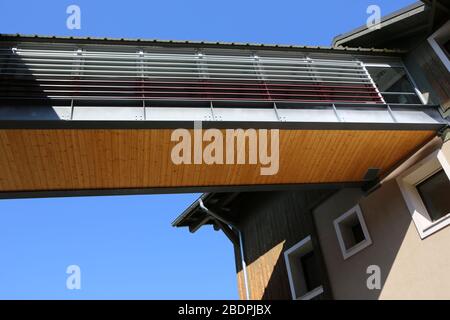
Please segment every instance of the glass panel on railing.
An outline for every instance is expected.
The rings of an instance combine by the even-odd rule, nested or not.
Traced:
[[[416,92],[413,83],[409,78],[405,68],[401,67],[379,66],[367,66],[367,70],[372,78],[383,97],[386,103],[399,104],[421,104],[421,101]]]

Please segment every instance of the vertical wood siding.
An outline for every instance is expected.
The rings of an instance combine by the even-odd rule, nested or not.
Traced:
[[[309,235],[313,237],[313,244],[317,254],[321,256],[315,235],[314,228],[309,208],[330,193],[330,189],[320,191],[265,193],[249,194],[244,205],[240,205],[239,212],[244,218],[238,223],[243,235],[251,299],[291,299],[291,295],[286,267],[284,259],[284,252],[295,244]],[[239,252],[235,249],[238,275],[238,286],[241,299],[245,299],[245,290]],[[322,262],[318,261],[324,279],[326,279],[326,273]],[[327,284],[323,283],[326,291]]]

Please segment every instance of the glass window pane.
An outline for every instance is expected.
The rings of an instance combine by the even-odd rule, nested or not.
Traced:
[[[444,50],[448,57],[450,58],[450,39],[446,41],[443,45]]]
[[[418,96],[417,95],[403,94],[385,94],[387,93],[383,94],[383,97],[386,102],[386,103],[407,104],[420,104],[422,103]]]
[[[365,240],[365,237],[362,228],[361,224],[359,222],[352,226],[351,230],[354,238],[355,244],[357,244]]]
[[[317,267],[315,253],[314,255],[314,251],[311,251],[300,258],[306,284],[307,290],[308,291],[310,291],[320,286],[321,284],[321,278]]]
[[[450,181],[444,171],[445,170],[441,170],[427,179],[416,186],[416,187],[429,214],[432,221],[435,221],[446,215],[450,212]]]
[[[407,76],[404,68],[398,67],[367,67],[368,71],[378,88],[380,92],[409,92],[414,93],[414,88]]]
[[[339,223],[339,227],[346,250],[350,250],[352,248],[356,245],[365,240],[365,238],[361,224],[356,213],[355,213]]]
[[[408,104],[420,104],[422,103],[416,93],[412,83],[408,77],[404,68],[402,67],[367,67],[367,70],[375,83],[379,91],[382,93],[383,97],[387,103]],[[408,94],[400,94],[402,93],[410,93]]]

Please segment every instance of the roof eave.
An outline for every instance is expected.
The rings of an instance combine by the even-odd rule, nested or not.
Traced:
[[[199,201],[200,199],[204,201],[212,194],[210,193],[204,193],[197,199],[187,208],[172,222],[172,227],[181,227],[185,226],[183,225],[186,221],[195,211],[199,209]]]
[[[381,23],[381,27],[383,27],[397,22],[416,14],[423,12],[426,8],[426,4],[425,4],[420,1],[406,7],[392,13],[382,18]],[[332,45],[333,48],[338,48],[345,47],[345,43],[368,34],[380,30],[371,30],[367,25],[363,25],[351,31],[338,35],[333,38]]]
[[[247,43],[199,41],[186,41],[168,40],[146,39],[118,38],[96,37],[55,36],[14,34],[0,34],[0,41],[9,42],[19,42],[66,43],[108,45],[124,45],[147,46],[182,47],[187,48],[214,48],[231,49],[254,50],[268,50],[291,51],[326,52],[359,54],[357,53],[368,54],[389,54],[400,55],[406,52],[398,49],[362,48],[342,47],[310,46],[275,44],[269,44]]]

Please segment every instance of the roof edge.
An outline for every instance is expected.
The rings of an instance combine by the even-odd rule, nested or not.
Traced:
[[[208,197],[212,195],[211,193],[204,193],[198,198],[187,208],[171,223],[172,227],[181,227],[180,224],[182,224],[186,218],[187,218],[199,208],[199,200],[205,201]]]
[[[381,22],[382,25],[390,24],[398,21],[413,15],[424,11],[427,5],[421,1],[419,1],[404,8],[398,10],[386,16],[382,17]],[[349,41],[362,36],[368,33],[374,32],[376,30],[370,30],[366,25],[362,25],[348,32],[335,36],[332,41],[332,47],[337,48],[346,47],[342,45]]]
[[[343,46],[342,47],[320,46],[309,46],[278,44],[243,43],[233,42],[192,41],[188,41],[129,38],[88,37],[68,36],[25,35],[24,34],[0,34],[0,41],[11,42],[24,41],[22,42],[63,43],[102,44],[106,45],[111,44],[118,45],[155,46],[203,48],[217,48],[265,50],[300,51],[308,50],[308,51],[331,52],[360,53],[389,54],[402,54],[406,52],[400,49],[368,48],[355,48]]]

